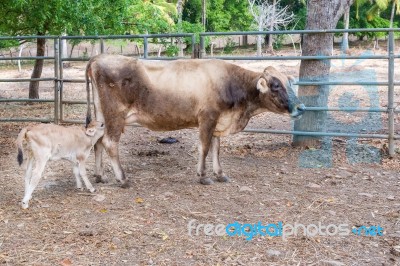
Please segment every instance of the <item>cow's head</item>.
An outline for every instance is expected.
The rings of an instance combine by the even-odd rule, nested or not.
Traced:
[[[262,76],[258,80],[257,84],[257,88],[260,92],[260,97],[263,107],[273,112],[278,113],[289,113],[292,118],[300,118],[305,110],[305,106],[299,100],[296,96],[291,86],[291,85],[295,78],[284,75],[271,66],[264,69]]]

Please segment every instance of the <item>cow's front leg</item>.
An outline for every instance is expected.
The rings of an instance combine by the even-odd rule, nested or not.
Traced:
[[[219,182],[229,182],[229,177],[225,175],[220,164],[219,156],[220,146],[220,137],[217,137],[213,136],[212,139],[212,156],[213,168],[213,172]]]
[[[116,140],[111,140],[107,135],[103,136],[103,140],[102,142],[110,158],[110,162],[114,172],[115,176],[116,179],[121,182],[121,187],[124,188],[128,188],[129,186],[129,182],[127,178],[126,178],[119,159],[119,149],[118,145],[120,136],[120,134],[114,138]]]
[[[199,158],[198,165],[197,174],[200,178],[200,183],[204,185],[209,185],[213,183],[212,179],[206,176],[206,158],[210,148],[212,139],[212,135],[214,131],[216,124],[216,120],[212,115],[208,114],[203,116],[200,120],[199,127],[199,135],[200,139],[199,150]]]
[[[102,138],[100,138],[96,143],[94,147],[95,157],[95,175],[94,173],[96,183],[105,183],[107,182],[104,176],[103,159],[103,154],[104,146],[102,143]]]

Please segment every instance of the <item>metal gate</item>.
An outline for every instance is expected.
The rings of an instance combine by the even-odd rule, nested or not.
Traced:
[[[322,111],[336,112],[340,111],[349,112],[388,113],[388,129],[386,134],[379,134],[328,132],[304,132],[284,130],[258,129],[245,128],[246,132],[304,135],[311,136],[327,136],[388,139],[390,156],[394,154],[394,140],[400,138],[394,131],[394,115],[400,111],[394,109],[394,87],[400,85],[400,81],[395,81],[395,59],[400,59],[400,51],[395,54],[395,33],[399,33],[400,29],[351,29],[349,30],[304,30],[300,31],[226,32],[200,33],[200,58],[218,58],[226,60],[316,60],[339,59],[343,60],[354,59],[387,60],[387,81],[379,82],[345,81],[313,82],[297,82],[296,85],[336,85],[387,86],[387,108],[376,108],[372,107],[366,108],[351,107],[347,106],[338,108],[318,107],[307,107],[307,111],[317,112]],[[314,56],[207,56],[205,42],[206,38],[217,36],[258,35],[275,34],[302,34],[323,33],[342,34],[346,32],[352,33],[361,32],[382,32],[387,33],[387,55],[363,55],[359,56],[349,55]],[[64,77],[64,63],[71,61],[87,61],[88,57],[62,57],[63,40],[82,40],[98,42],[100,53],[108,52],[104,49],[104,41],[120,39],[127,40],[139,40],[143,42],[143,53],[137,57],[147,59],[170,60],[178,57],[155,57],[149,56],[149,39],[160,38],[191,38],[192,53],[195,53],[195,34],[152,34],[144,35],[99,36],[34,36],[0,37],[0,40],[30,40],[38,38],[45,38],[53,42],[53,48],[49,56],[37,57],[33,56],[25,57],[18,56],[11,59],[4,56],[0,57],[0,61],[13,60],[32,60],[39,59],[50,60],[54,66],[54,76],[33,80],[52,82],[54,83],[53,99],[0,98],[0,104],[16,102],[33,102],[54,103],[53,117],[49,118],[0,117],[0,122],[31,122],[78,123],[83,123],[83,120],[76,120],[66,119],[64,115],[64,106],[74,104],[86,104],[86,101],[64,100],[64,84],[71,83],[85,83],[84,79],[69,79]],[[33,79],[15,79],[2,78],[0,82],[28,82]]]

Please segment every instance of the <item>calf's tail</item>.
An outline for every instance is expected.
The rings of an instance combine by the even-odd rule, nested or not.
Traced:
[[[20,166],[22,165],[23,161],[23,141],[25,140],[26,134],[28,130],[27,128],[23,128],[19,134],[16,141],[18,153],[17,156],[17,160]]]
[[[90,94],[89,76],[90,66],[90,60],[86,68],[85,76],[86,82],[87,100],[87,109],[86,124],[86,128],[91,121],[91,111]]]

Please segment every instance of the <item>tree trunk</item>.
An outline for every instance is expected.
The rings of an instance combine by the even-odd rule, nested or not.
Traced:
[[[306,30],[320,30],[334,29],[339,19],[343,14],[346,8],[350,6],[353,0],[309,0],[307,3],[307,19]],[[333,33],[318,33],[316,34],[304,34],[303,38],[302,53],[303,56],[308,56],[323,55],[327,56],[331,55],[333,47]],[[301,60],[299,80],[304,82],[311,81],[316,81],[321,82],[329,80],[330,64],[330,60]],[[298,92],[300,100],[307,106],[313,107],[316,106],[326,107],[329,90],[329,86],[324,85],[320,86],[300,86]],[[294,131],[325,131],[326,111],[309,111],[304,114],[302,119],[294,121]],[[295,135],[293,138],[293,145],[298,146],[314,146],[319,144],[319,137],[301,136]]]
[[[344,32],[343,34],[342,45],[342,53],[347,54],[349,49],[349,45],[348,32]],[[344,25],[346,30],[349,29],[349,22],[350,12],[350,8],[351,7],[347,8],[344,14]]]
[[[182,33],[182,20],[183,4],[183,0],[178,0],[177,4],[178,22],[178,33]],[[182,38],[180,37],[176,40],[178,40],[179,53],[178,55],[179,57],[183,57],[184,56],[183,49],[183,45]]]
[[[29,99],[39,99],[39,81],[30,81],[29,86]],[[39,78],[41,77],[44,61],[43,59],[36,59],[35,62],[32,74],[31,73],[31,78]],[[37,51],[36,56],[44,56],[45,54],[45,45],[46,39],[42,38],[38,38],[37,41]],[[43,34],[39,34],[37,35],[41,35]]]
[[[261,35],[257,35],[256,43],[257,47],[257,56],[261,56],[262,54],[262,37]],[[258,30],[258,31],[262,31],[263,29],[262,30],[262,25],[259,25]]]
[[[390,26],[388,27],[393,28],[393,23],[395,11],[396,3],[397,2],[393,0],[392,8],[391,13],[390,22]]]
[[[203,30],[205,33],[206,29],[206,0],[202,0],[202,20]]]
[[[273,31],[274,29],[275,19],[276,1],[277,0],[273,0],[273,4],[271,18],[271,23],[269,29],[269,31]],[[268,34],[268,44],[267,51],[273,51],[273,34]]]

